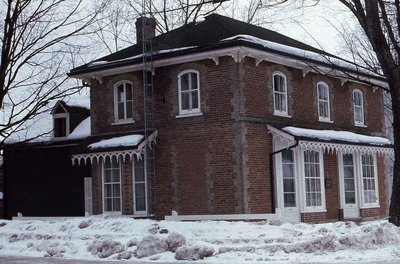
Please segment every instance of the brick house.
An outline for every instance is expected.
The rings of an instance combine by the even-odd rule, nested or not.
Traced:
[[[74,164],[90,163],[92,168],[93,213],[113,213],[160,219],[174,211],[180,215],[228,215],[275,214],[287,220],[311,222],[345,219],[366,219],[386,216],[387,201],[384,156],[392,151],[389,141],[384,138],[383,113],[383,91],[376,86],[386,86],[384,79],[337,57],[275,32],[212,13],[201,22],[192,23],[158,36],[154,34],[155,22],[149,18],[137,19],[137,44],[69,71],[70,76],[84,80],[91,88],[91,136],[86,141],[82,151],[72,156]],[[147,110],[149,86],[151,89],[151,113]],[[147,115],[151,115],[151,124],[150,129]]]

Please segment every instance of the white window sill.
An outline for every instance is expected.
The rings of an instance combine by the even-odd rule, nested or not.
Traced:
[[[323,208],[320,209],[316,208],[317,209],[310,208],[306,208],[302,211],[300,212],[303,213],[323,213],[327,212],[327,210]]]
[[[367,126],[365,124],[355,123],[354,126],[359,127],[367,128]]]
[[[133,124],[136,122],[133,120],[119,120],[121,121],[117,121],[110,124],[113,125],[122,125],[129,124]]]
[[[374,204],[376,205],[365,205],[359,208],[362,209],[371,209],[380,208],[380,207],[379,203],[378,205]]]
[[[291,116],[286,113],[278,112],[274,112],[274,115],[276,116],[290,118],[293,116]]]
[[[102,213],[104,214],[102,215],[107,216],[118,216],[122,215],[122,211],[107,211]]]
[[[330,123],[335,123],[333,121],[329,119],[319,118],[318,122],[319,120],[319,122]]]
[[[196,112],[192,113],[188,113],[180,114],[174,117],[178,118],[193,117],[197,116],[201,116],[204,114],[201,112]]]

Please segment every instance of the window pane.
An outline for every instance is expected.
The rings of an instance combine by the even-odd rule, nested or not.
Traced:
[[[136,211],[144,211],[146,210],[145,199],[144,197],[136,197],[135,201]]]
[[[354,180],[352,179],[345,179],[344,182],[345,191],[354,191],[355,189]]]
[[[140,197],[144,197],[145,195],[145,184],[143,183],[136,183],[135,186],[135,196]]]
[[[285,163],[292,163],[293,161],[293,154],[292,150],[286,150],[282,151],[282,162]]]
[[[54,137],[66,137],[66,118],[54,118]]]
[[[118,86],[117,89],[117,102],[121,102],[124,101],[124,88],[123,84],[122,84]]]
[[[120,102],[120,104],[119,102],[117,106],[118,110],[117,108],[118,114],[118,119],[125,119],[124,107],[124,103],[122,102]]]
[[[113,169],[112,172],[112,182],[120,182],[120,173],[119,169]]]
[[[294,179],[283,179],[283,184],[284,192],[295,192]]]
[[[191,89],[198,89],[197,82],[197,75],[198,77],[197,73],[190,73],[191,77]]]
[[[189,74],[185,74],[181,76],[181,91],[185,91],[189,89]]]
[[[282,172],[283,174],[283,178],[290,178],[294,177],[294,169],[292,164],[283,164],[282,167],[283,172]]]
[[[199,108],[198,103],[198,91],[193,91],[192,93],[191,91],[192,103],[192,107],[190,108],[194,109],[198,109]]]
[[[104,197],[112,197],[112,188],[110,184],[108,184],[104,186]]]
[[[140,161],[135,160],[135,181],[138,182],[143,182],[145,180],[144,173],[144,163],[143,159],[139,160]]]
[[[121,211],[121,199],[119,198],[115,198],[112,200],[113,204],[113,210],[111,211]]]
[[[355,204],[355,192],[345,192],[345,203],[348,204]]]
[[[184,92],[182,93],[181,94],[181,104],[182,110],[189,110],[189,94],[188,92]]]
[[[132,101],[133,99],[133,92],[132,85],[128,83],[124,84],[126,85],[126,101]]]
[[[343,156],[343,161],[344,165],[353,165],[353,158],[352,154],[346,154],[344,155]]]
[[[105,211],[112,211],[112,199],[110,198],[105,198],[104,201],[104,207]]]
[[[285,194],[284,195],[284,207],[296,207],[295,200],[295,194],[293,193],[287,193]]]
[[[113,197],[121,197],[120,190],[120,184],[113,184]]]
[[[105,170],[104,171],[104,182],[107,183],[111,182],[111,172],[112,174],[111,170],[107,169]]]
[[[126,106],[126,118],[132,118],[133,116],[133,102],[131,101],[127,101]]]

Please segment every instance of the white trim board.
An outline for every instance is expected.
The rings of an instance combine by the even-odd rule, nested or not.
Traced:
[[[352,70],[337,70],[335,64],[331,67],[322,65],[317,62],[307,62],[303,60],[292,58],[288,55],[281,55],[276,53],[243,46],[235,46],[221,49],[167,58],[153,61],[153,67],[155,68],[196,61],[210,59],[215,62],[219,57],[226,56],[230,56],[237,62],[241,62],[246,57],[254,58],[256,61],[256,66],[262,61],[267,61],[295,68],[300,69],[304,72],[308,72],[319,73],[343,80],[360,83],[367,82],[382,87],[387,88],[388,86],[387,82],[370,77],[365,77],[355,73],[349,72]],[[82,79],[90,84],[92,78],[97,79],[101,84],[103,76],[107,76],[129,72],[142,70],[142,63],[140,63],[124,66],[115,66],[115,68],[109,69],[102,69],[88,73],[74,74],[69,77]],[[109,63],[112,64],[117,62],[114,61]]]
[[[222,215],[173,215],[165,216],[165,220],[168,221],[208,221],[206,220],[215,221],[219,221],[223,220],[232,221],[238,220],[242,221],[251,220],[279,220],[282,218],[277,214],[224,214]]]

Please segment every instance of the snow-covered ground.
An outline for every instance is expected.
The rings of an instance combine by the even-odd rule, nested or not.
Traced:
[[[204,258],[196,262],[219,263],[256,263],[269,262],[308,263],[312,262],[333,263],[371,261],[400,261],[400,229],[383,220],[365,223],[358,225],[352,222],[340,222],[324,224],[282,223],[278,221],[270,222],[226,222],[222,221],[178,222],[143,220],[135,220],[130,218],[116,217],[92,216],[92,217],[61,220],[28,220],[0,221],[0,256],[14,255],[15,256],[50,257],[76,259],[102,260],[127,259],[134,261],[174,262],[176,258],[187,260]]]

